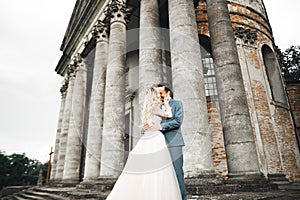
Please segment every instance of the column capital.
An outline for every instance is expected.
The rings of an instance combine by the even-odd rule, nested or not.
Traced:
[[[77,71],[82,70],[87,71],[87,69],[85,63],[85,59],[81,57],[83,56],[80,55],[80,53],[77,53],[73,58],[73,62],[75,66],[76,64],[75,71],[76,75],[77,73]]]
[[[69,64],[67,68],[68,68],[67,71],[68,80],[69,80],[76,77],[76,72],[77,64],[73,63],[71,64]]]
[[[86,68],[84,62],[83,63],[84,59],[80,54],[81,53],[77,53],[72,59],[72,63],[68,65],[68,70],[67,72],[70,80],[70,78],[75,78],[76,76],[76,74],[79,68],[86,70]]]
[[[74,64],[75,65],[76,65],[82,62],[83,60],[82,55],[81,57],[80,53],[77,53],[72,59],[72,60]]]
[[[111,0],[113,1],[109,4],[108,5],[105,11],[104,11],[106,16],[104,20],[104,21],[106,24],[110,24],[116,22],[120,22],[126,24],[129,22],[130,17],[132,9],[132,7],[127,6],[125,1],[121,0]]]
[[[62,97],[65,97],[66,96],[67,88],[68,90],[69,79],[67,75],[64,79],[61,87],[60,90]]]
[[[104,23],[104,21],[100,20],[98,20],[96,24],[93,27],[91,32],[93,36],[97,41],[98,42],[103,41],[108,42],[109,32],[109,28],[108,24]]]
[[[241,39],[245,44],[254,44],[257,40],[258,39],[257,36],[257,30],[245,29],[242,27],[235,27],[233,28],[233,32],[236,40],[237,38]]]

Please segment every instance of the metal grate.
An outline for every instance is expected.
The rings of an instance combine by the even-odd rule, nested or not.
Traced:
[[[210,56],[209,58],[202,58],[202,60],[204,71],[203,69],[204,74],[205,86],[205,90],[206,96],[217,96],[217,87],[216,82],[215,71],[214,67],[213,60]]]

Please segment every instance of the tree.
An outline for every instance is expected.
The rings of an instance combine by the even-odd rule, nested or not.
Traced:
[[[9,177],[9,173],[10,163],[8,156],[7,156],[2,152],[0,150],[0,190],[4,184],[5,186],[5,183],[10,182],[8,181]]]
[[[22,154],[16,154],[16,153],[9,155],[5,155],[5,153],[0,151],[0,189],[5,186],[15,185],[35,185],[37,182],[40,169],[44,170],[43,171],[43,177],[45,177],[47,168],[47,163],[43,164],[37,160],[28,158],[24,153]]]
[[[282,69],[282,73],[285,80],[288,81],[299,81],[300,79],[300,46],[292,46],[283,52],[282,53],[279,49],[279,61],[281,65]]]

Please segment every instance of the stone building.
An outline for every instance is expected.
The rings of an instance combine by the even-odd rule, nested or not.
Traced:
[[[61,89],[61,105],[56,136],[54,157],[52,163],[51,182],[59,184],[92,184],[103,179],[116,179],[122,170],[128,154],[140,137],[140,112],[146,88],[155,83],[166,82],[172,86],[175,97],[183,102],[184,112],[184,119],[182,130],[186,145],[184,149],[184,168],[186,179],[197,177],[221,177],[228,180],[233,179],[246,180],[250,177],[255,179],[300,181],[300,155],[292,109],[287,97],[286,86],[282,79],[276,53],[276,48],[266,10],[262,0],[155,0],[151,1],[121,0],[77,0],[76,4],[60,49],[63,53],[55,71],[64,78]]]

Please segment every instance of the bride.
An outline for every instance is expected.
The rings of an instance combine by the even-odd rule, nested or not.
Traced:
[[[168,98],[164,100],[165,112],[161,108],[161,99],[160,94],[157,88],[151,87],[147,92],[145,98],[142,116],[142,124],[150,124],[152,128],[147,129],[129,154],[126,164],[113,189],[106,200],[181,200],[181,194],[172,162],[165,140],[164,135],[159,130],[161,121],[165,118],[171,118],[172,116],[171,108],[168,102]]]

